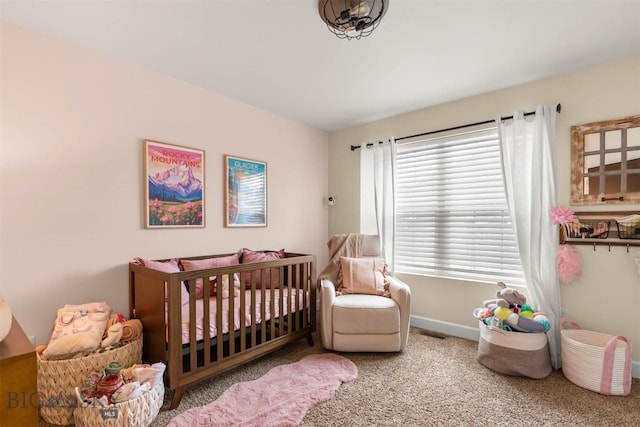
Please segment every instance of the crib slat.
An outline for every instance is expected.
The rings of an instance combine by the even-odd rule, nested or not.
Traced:
[[[204,347],[203,362],[204,367],[210,361],[211,343],[211,338],[210,327],[207,326],[211,324],[210,313],[210,298],[213,294],[213,290],[211,286],[210,280],[207,279],[204,283],[203,290],[203,327],[202,325],[203,333],[203,343]],[[216,276],[216,282],[220,284],[221,276]]]
[[[260,284],[261,291],[260,293],[261,297],[260,312],[261,326],[260,330],[261,336],[261,343],[264,343],[266,340],[266,331],[267,333],[266,320],[266,277],[269,271],[270,270],[262,270],[260,274],[261,280],[261,286]]]
[[[308,299],[310,295],[308,291],[308,264],[302,264],[302,275],[301,286],[302,300],[301,305],[306,309],[302,309],[302,327],[308,324],[308,311],[305,307],[308,307]]]
[[[292,326],[291,330],[294,331],[298,330],[299,326],[299,312],[300,284],[301,278],[300,274],[301,270],[301,264],[296,264],[294,267],[294,292],[295,296],[292,302],[292,310],[293,314],[291,324],[292,322]]]
[[[243,325],[245,323],[246,315],[246,286],[244,282],[244,277],[243,279],[241,275],[240,286],[240,300],[239,315],[240,321]],[[246,337],[246,333],[240,333],[240,352],[244,352],[247,347]]]
[[[251,288],[251,322],[250,330],[251,340],[250,347],[252,348],[256,346],[257,342],[256,335],[257,337],[256,330],[256,294],[255,271],[252,271],[251,274],[251,280],[250,278]]]
[[[197,368],[197,340],[196,329],[197,325],[196,312],[196,301],[195,297],[196,289],[196,279],[188,280],[189,286],[189,291],[190,295],[189,302],[189,342],[188,346],[189,358],[189,372]]]
[[[269,331],[268,336],[269,334],[269,340],[276,338],[275,327],[276,329],[275,322],[275,316],[276,310],[275,312],[276,296],[276,286],[274,269],[270,269],[270,287],[269,291],[270,297],[270,305],[269,310],[270,314]]]
[[[228,309],[227,317],[228,327],[228,346],[229,348],[228,353],[228,357],[231,357],[236,353],[235,342],[236,344],[234,331],[235,327],[235,323],[234,319],[235,309],[234,302],[235,304],[235,298],[233,295],[233,286],[232,288],[233,280],[229,284],[230,290],[229,288]],[[223,295],[220,291],[219,295]],[[221,291],[221,286],[218,289]],[[222,297],[217,299],[223,299]],[[219,326],[222,327],[222,325]]]
[[[221,362],[223,359],[223,351],[224,347],[223,342],[223,331],[222,327],[223,321],[223,305],[222,307],[223,299],[221,298],[216,298],[216,318],[215,322],[216,330],[216,361]]]

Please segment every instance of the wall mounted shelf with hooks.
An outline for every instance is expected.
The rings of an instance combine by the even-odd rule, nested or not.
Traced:
[[[581,223],[577,224],[568,224],[560,226],[560,243],[564,244],[593,245],[594,249],[598,246],[608,246],[610,251],[611,246],[625,246],[628,248],[632,246],[640,246],[640,221],[625,222],[621,220],[632,215],[636,215],[640,216],[640,212],[618,211],[613,212],[576,212],[575,214]]]

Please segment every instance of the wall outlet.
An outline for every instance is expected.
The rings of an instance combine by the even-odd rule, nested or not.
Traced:
[[[569,317],[569,312],[568,308],[564,307],[562,307],[561,310],[561,317]]]
[[[28,338],[35,347],[36,343],[35,336],[28,336]]]

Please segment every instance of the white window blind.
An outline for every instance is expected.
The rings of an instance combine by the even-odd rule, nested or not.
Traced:
[[[492,282],[501,280],[511,284],[525,284],[506,201],[502,177],[497,128],[416,142],[397,145],[395,264],[397,272],[413,273]]]

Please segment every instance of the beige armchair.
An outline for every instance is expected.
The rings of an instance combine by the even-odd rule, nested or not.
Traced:
[[[331,262],[320,276],[320,330],[323,346],[327,349],[345,352],[396,352],[404,349],[408,340],[410,308],[410,288],[406,284],[387,274],[390,297],[370,294],[352,294],[336,295],[336,286],[334,282],[339,275],[339,256],[370,258],[377,258],[381,252],[378,236],[372,235],[339,235],[331,238],[347,238],[359,243],[354,246],[343,245],[342,249],[332,248],[332,239],[329,243]]]

